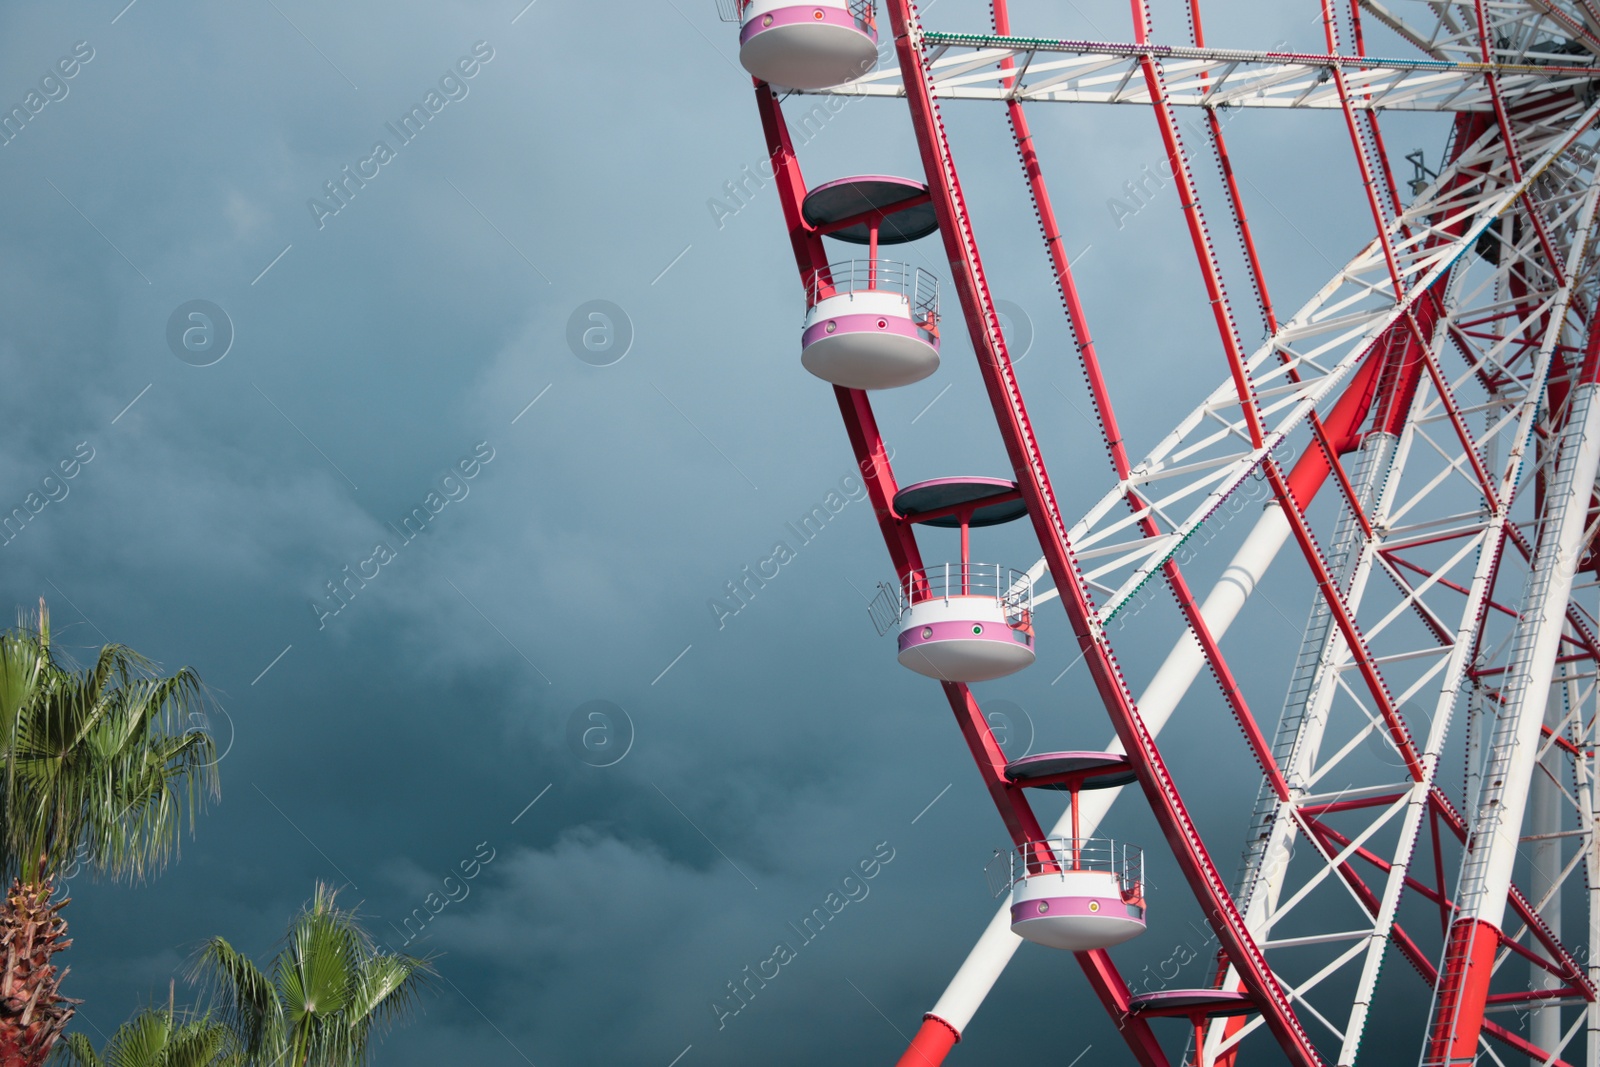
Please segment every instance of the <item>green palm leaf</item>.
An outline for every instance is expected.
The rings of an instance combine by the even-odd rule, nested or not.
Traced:
[[[176,854],[185,822],[191,827],[206,801],[217,794],[215,745],[208,732],[193,725],[203,721],[209,700],[197,675],[187,667],[163,677],[149,660],[122,645],[103,646],[89,670],[79,673],[57,655],[50,640],[47,614],[42,610],[37,624],[0,634],[0,756],[6,761],[0,787],[0,846],[7,875],[45,878],[81,858],[98,872],[138,881],[158,871]]]
[[[47,612],[42,601],[37,619],[0,634],[0,872],[12,885],[0,902],[0,932],[4,938],[46,936],[49,955],[68,947],[58,904],[51,901],[57,876],[71,876],[82,863],[98,874],[138,881],[161,869],[175,855],[186,822],[191,830],[199,811],[217,792],[215,746],[206,730],[192,728],[197,718],[203,723],[208,698],[198,676],[186,667],[166,677],[149,660],[123,645],[109,644],[99,650],[90,669],[82,672],[55,651]],[[34,968],[27,989],[13,989],[0,1010],[0,1048],[27,1049],[28,1062],[39,1062],[73,1015],[75,1002],[60,994],[65,969]],[[91,1044],[75,1034],[58,1045],[65,1062],[103,1067],[162,1067],[190,1039],[170,1010],[164,1015],[147,1012],[128,1021],[97,1056]],[[221,1048],[196,1029],[197,1054]]]
[[[72,1033],[65,1036],[53,1054],[51,1063],[60,1067],[104,1067],[104,1063],[97,1053],[88,1037],[81,1033]]]
[[[197,1015],[168,1007],[142,1009],[121,1025],[107,1041],[101,1054],[97,1054],[88,1038],[80,1033],[68,1034],[52,1056],[51,1067],[246,1067],[247,1060],[239,1049],[232,1028],[208,1015]]]
[[[203,947],[194,970],[210,986],[221,1017],[229,1023],[254,1064],[278,1067],[355,1067],[366,1062],[376,1034],[409,1016],[434,971],[429,960],[382,951],[363,928],[355,911],[338,907],[334,890],[320,884],[312,901],[293,919],[280,950],[263,971],[219,938]]]
[[[283,1029],[281,1004],[271,981],[249,958],[236,950],[223,938],[213,938],[204,945],[196,961],[195,975],[208,985],[220,1009],[221,1018],[238,1037],[243,1048],[250,1056],[257,1056],[266,1051]]]

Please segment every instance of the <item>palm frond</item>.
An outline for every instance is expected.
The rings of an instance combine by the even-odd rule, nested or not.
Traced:
[[[219,938],[207,943],[199,955],[194,972],[211,986],[220,1014],[238,1036],[252,1063],[277,1067],[352,1067],[367,1062],[369,1047],[389,1026],[410,1016],[433,971],[429,960],[383,952],[362,925],[356,911],[339,907],[335,889],[319,883],[313,899],[294,917],[278,950],[264,972]]]
[[[74,1032],[66,1035],[56,1046],[52,1052],[49,1062],[52,1067],[106,1067],[96,1052],[89,1038],[84,1033]]]
[[[197,674],[186,667],[164,678],[153,663],[127,646],[109,644],[100,649],[91,668],[81,673],[56,658],[49,641],[48,616],[41,609],[40,624],[0,634],[0,757],[5,763],[0,789],[0,838],[5,874],[49,875],[66,867],[79,854],[94,871],[139,882],[160,870],[176,855],[186,823],[191,832],[200,811],[218,794],[216,745],[203,725],[209,697]]]
[[[158,1067],[171,1034],[173,1020],[166,1012],[145,1009],[137,1013],[117,1030],[106,1043],[103,1053],[105,1067]]]
[[[246,956],[235,949],[223,938],[214,937],[201,948],[190,975],[205,988],[222,1021],[233,1031],[244,1051],[253,1058],[275,1051],[280,1047],[283,1024],[281,1005],[272,981]]]
[[[368,959],[359,976],[350,1011],[351,1019],[360,1021],[356,1039],[357,1062],[365,1062],[371,1039],[384,1033],[391,1027],[409,1020],[419,1008],[421,997],[431,984],[430,979],[436,974],[430,960],[399,954],[382,953]]]
[[[51,1058],[52,1067],[245,1067],[247,1062],[231,1029],[209,1015],[177,1010],[169,1005],[158,1008],[142,1008],[122,1024],[107,1041],[102,1054],[97,1054],[88,1038],[80,1033],[69,1034],[59,1046]]]
[[[161,1067],[244,1067],[246,1060],[232,1031],[225,1025],[207,1015],[184,1020],[173,1033],[166,1047]]]

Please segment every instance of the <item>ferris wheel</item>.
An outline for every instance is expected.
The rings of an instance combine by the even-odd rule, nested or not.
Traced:
[[[943,1063],[1023,939],[1072,955],[1139,1065],[1184,1063],[1579,1063],[1600,1067],[1600,957],[1600,894],[1595,724],[1599,707],[1600,284],[1595,226],[1600,187],[1600,4],[1593,0],[1319,0],[1326,48],[1305,54],[1217,48],[1206,41],[1196,0],[1181,39],[1156,40],[1146,0],[1130,0],[1134,41],[1053,40],[1013,32],[1005,0],[993,0],[993,25],[928,29],[909,0],[722,0],[739,33],[806,302],[799,347],[804,368],[832,385],[898,579],[872,606],[902,665],[939,681],[1012,843],[989,868],[1001,907],[900,1060],[903,1067]],[[1141,456],[1125,443],[1024,109],[1027,103],[1126,104],[1129,121],[1155,121],[1224,356],[1217,387]],[[940,109],[952,100],[1005,111],[1109,459],[1104,494],[1090,501],[1057,498],[1010,357]],[[1229,108],[1318,109],[1343,115],[1350,180],[1360,182],[1371,225],[1352,259],[1292,314],[1274,304],[1218,115]],[[941,333],[966,327],[1014,477],[951,477],[900,487],[874,417],[870,396],[938,373]],[[1007,757],[972,689],[1036,661],[1035,615],[1058,599],[1115,733],[1109,747]],[[784,118],[784,101],[808,92],[905,100],[925,174],[832,176],[808,185]],[[1198,826],[1163,754],[1160,734],[1207,672],[1234,717],[1234,766],[1260,778],[1257,803],[1228,826]],[[1249,703],[1223,639],[1273,565],[1311,579],[1305,627],[1294,658],[1247,667],[1275,678],[1277,709]],[[1198,988],[1134,990],[1118,969],[1115,947],[1160,922],[1161,898],[1191,893],[1219,946],[1210,980]],[[1149,678],[1128,677],[1118,663],[1118,615],[1161,588],[1184,631]],[[1440,167],[1398,186],[1379,120],[1384,111],[1446,112],[1453,125]],[[1149,808],[1185,884],[1148,890],[1141,851],[1099,831],[1121,793]],[[1185,578],[1194,544],[1253,491],[1267,500],[1209,591]],[[1033,566],[974,563],[970,542],[1004,522],[1029,523],[1043,555]],[[1431,998],[1409,1048],[1363,1044],[1381,996]],[[942,278],[882,256],[886,245],[939,240],[949,272]],[[916,533],[925,526],[960,529],[959,560],[925,558]],[[1068,814],[1047,831],[1029,803],[1033,788],[1068,793]],[[1412,49],[1398,58],[1366,54],[1375,23]],[[1219,167],[1209,194],[1196,177],[1200,165]],[[1259,318],[1268,339],[1252,348],[1243,339]],[[897,62],[878,64],[880,38]]]

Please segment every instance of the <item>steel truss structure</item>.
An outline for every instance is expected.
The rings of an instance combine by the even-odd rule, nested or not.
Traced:
[[[1363,1046],[1382,978],[1432,989],[1432,1008],[1414,1051],[1422,1064],[1600,1062],[1600,961],[1575,945],[1600,943],[1600,880],[1594,752],[1600,632],[1593,605],[1600,455],[1600,254],[1594,235],[1600,186],[1600,5],[1591,0],[1434,0],[1397,11],[1375,0],[1319,0],[1327,48],[1316,54],[1210,48],[1192,0],[1186,41],[1155,43],[1147,0],[1131,0],[1134,42],[1056,41],[1013,36],[1004,0],[984,34],[928,31],[909,0],[884,0],[897,64],[824,92],[906,100],[963,318],[1042,556],[1029,577],[1064,608],[1084,662],[1155,819],[1219,946],[1213,988],[1243,994],[1249,1014],[1169,1010],[1133,994],[1107,951],[1077,952],[1077,962],[1139,1065],[1177,1063],[1157,1037],[1155,1015],[1182,1014],[1195,1023],[1183,1062],[1232,1065],[1241,1057],[1302,1065],[1394,1061],[1393,1050]],[[1127,451],[1024,111],[1024,102],[1098,102],[1144,106],[1158,128],[1225,359],[1223,381],[1141,459]],[[1089,506],[1056,498],[1008,352],[939,106],[952,99],[1004,106],[1105,442],[1112,480]],[[1218,113],[1234,106],[1342,111],[1352,170],[1364,187],[1373,236],[1307,303],[1283,318],[1272,301]],[[1210,671],[1262,778],[1245,826],[1243,870],[1230,878],[1193,819],[1163,756],[1158,737],[1202,672]],[[1247,701],[1222,639],[1278,558],[1308,575],[1315,590],[1298,656],[1280,672],[1285,692],[1276,728]],[[925,1022],[901,1064],[937,1064],[947,1056],[1018,945],[1002,908]],[[924,567],[912,525],[893,508],[897,483],[866,392],[836,387],[838,404],[894,567],[903,580]],[[967,685],[941,683],[976,766],[1016,846],[1066,832],[1041,826]],[[821,235],[800,210],[807,191],[777,92],[757,81],[756,99],[802,283],[828,268]],[[1381,109],[1448,111],[1455,125],[1442,173],[1404,202],[1380,130]],[[1185,631],[1137,696],[1115,653],[1118,614],[1164,587]],[[1188,549],[1253,490],[1269,500],[1212,590],[1197,591],[1184,576]],[[1417,58],[1368,57],[1362,32],[1376,20],[1416,49]],[[1120,789],[1084,796],[1078,835],[1091,836]],[[1204,204],[1195,169],[1206,156],[1219,167],[1221,195]],[[1225,269],[1216,235],[1237,236],[1243,265]],[[1179,123],[1182,107],[1202,109],[1200,145]],[[1243,340],[1258,316],[1268,339],[1252,349]],[[1444,756],[1465,746],[1465,770]]]

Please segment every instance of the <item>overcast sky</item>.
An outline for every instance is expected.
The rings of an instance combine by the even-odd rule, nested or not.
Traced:
[[[897,666],[861,597],[893,573],[868,507],[852,497],[810,543],[793,543],[785,527],[840,486],[853,464],[831,391],[798,364],[802,294],[771,187],[731,200],[725,189],[763,157],[750,83],[712,0],[392,2],[69,0],[0,11],[0,105],[30,111],[0,150],[4,253],[0,258],[0,507],[45,501],[0,552],[0,593],[8,614],[46,597],[61,638],[86,657],[108,639],[200,672],[216,694],[223,794],[171,870],[146,887],[73,882],[70,995],[85,999],[77,1024],[96,1037],[166,990],[201,939],[218,934],[263,957],[319,879],[336,884],[396,949],[408,914],[438,912],[404,951],[437,954],[441,980],[419,1019],[381,1049],[383,1065],[892,1063],[994,910],[981,869],[1006,838],[936,685]],[[1225,373],[1171,187],[1128,217],[1111,203],[1162,156],[1148,109],[1035,105],[1036,134],[1133,453],[1143,453]],[[1002,113],[986,104],[944,105],[995,293],[1015,306],[1013,336],[1032,336],[1019,370],[1065,509],[1079,515],[1110,478]],[[1297,306],[1364,242],[1368,217],[1337,115],[1242,114],[1228,132],[1279,306]],[[1070,957],[1028,944],[965,1036],[960,1063],[1026,1056],[1120,1064],[1127,1055]],[[969,347],[951,315],[938,375],[873,399],[901,480],[1008,472]],[[1053,606],[1040,619],[1038,665],[977,692],[1006,715],[1008,752],[1104,746],[1111,732]],[[1231,874],[1256,774],[1212,688],[1198,684],[1163,741],[1215,855]],[[1209,980],[1204,928],[1137,796],[1125,795],[1104,830],[1151,849],[1151,929],[1115,956],[1130,977],[1192,948],[1185,984]],[[860,100],[831,118],[800,154],[811,184],[855,173],[921,173],[904,104]],[[1242,678],[1254,701],[1276,707],[1308,590],[1288,581],[1254,604],[1229,638],[1261,649]],[[1207,38],[1216,45],[1321,47],[1315,5],[1212,0]],[[719,1021],[712,1003],[871,857],[875,876],[741,1013]],[[1131,39],[1124,4],[1016,2],[1017,33]],[[1166,606],[1131,625],[1119,652],[1139,688],[1178,631]],[[735,616],[711,603],[782,539],[795,555]],[[610,353],[579,359],[569,325],[602,299],[620,310]],[[1023,525],[974,535],[974,558],[1026,568],[1038,552]],[[1442,149],[1442,122],[1394,117],[1389,153]],[[938,0],[930,27],[984,30],[987,4]],[[1187,43],[1180,5],[1160,3],[1156,39]],[[1419,1011],[1423,989],[1394,967],[1395,1003]],[[947,278],[936,239],[902,255]],[[401,137],[400,120],[436,93],[422,132]],[[951,533],[922,537],[929,560],[956,552]],[[1376,30],[1373,51],[1407,52]]]

